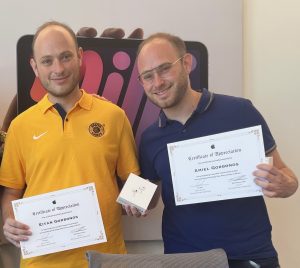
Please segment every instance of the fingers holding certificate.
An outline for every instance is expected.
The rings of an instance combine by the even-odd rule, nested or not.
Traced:
[[[261,126],[247,128],[223,133],[179,142],[168,144],[168,151],[172,177],[176,205],[181,205],[229,199],[254,196],[262,195],[261,188],[254,183],[253,169],[255,171],[257,164],[265,162],[265,154]]]
[[[8,218],[5,222],[3,226],[3,231],[7,240],[17,247],[20,247],[20,241],[26,241],[30,238],[27,236],[30,236],[32,234],[30,230],[30,227],[11,218]]]

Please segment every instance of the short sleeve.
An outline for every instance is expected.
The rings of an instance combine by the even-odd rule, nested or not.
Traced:
[[[15,128],[13,121],[8,131],[4,147],[4,152],[0,170],[0,185],[11,188],[16,189],[21,189],[25,188],[26,183],[25,182],[25,174],[24,165],[22,160],[22,156],[19,145],[19,142],[14,132]]]
[[[117,164],[117,173],[121,180],[126,180],[130,173],[134,173],[138,175],[140,174],[140,170],[137,157],[137,153],[136,146],[133,135],[131,126],[128,119],[124,113],[123,127],[120,136],[119,154]]]
[[[244,100],[243,110],[241,114],[244,118],[241,120],[246,120],[249,125],[250,126],[261,125],[263,134],[264,145],[266,154],[267,154],[272,151],[276,148],[276,144],[274,139],[268,126],[265,120],[261,114],[254,106],[250,100]]]

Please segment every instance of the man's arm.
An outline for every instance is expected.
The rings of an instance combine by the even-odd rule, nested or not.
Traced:
[[[3,223],[4,221],[3,232],[6,239],[17,247],[20,247],[20,241],[26,241],[31,234],[30,228],[26,225],[15,220],[14,217],[11,201],[16,200],[22,198],[23,194],[24,191],[5,187],[3,190],[2,195],[1,204]]]
[[[6,133],[9,127],[11,122],[17,115],[17,95],[15,95],[11,102],[7,111],[4,118],[3,123],[1,127],[0,134],[0,165],[1,163],[3,154],[4,146],[5,139]]]
[[[11,122],[17,115],[17,95],[15,95],[12,100],[7,111],[5,116],[3,122],[1,129],[2,131],[7,132],[8,129]]]
[[[290,168],[288,168],[281,158],[279,153],[276,149],[266,156],[273,157],[273,165],[267,164],[260,164],[256,167],[259,169],[252,173],[256,176],[255,180],[256,184],[262,187],[264,195],[270,197],[288,197],[294,194],[298,187],[298,180],[296,176]]]

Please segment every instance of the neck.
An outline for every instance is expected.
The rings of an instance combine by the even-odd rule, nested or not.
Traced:
[[[196,109],[198,104],[201,97],[201,93],[189,88],[179,103],[172,107],[163,110],[168,119],[173,120],[179,121],[180,123],[185,124],[192,114]]]
[[[76,89],[74,89],[71,93],[66,96],[59,97],[48,94],[48,97],[51,102],[55,104],[56,103],[60,104],[67,114],[74,106],[79,100],[81,98],[82,94],[81,90],[78,88]]]

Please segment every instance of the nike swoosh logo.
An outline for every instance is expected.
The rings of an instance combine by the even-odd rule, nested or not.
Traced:
[[[33,140],[38,140],[39,139],[47,133],[49,131],[45,131],[47,132],[44,132],[37,136],[35,135],[33,135]]]

